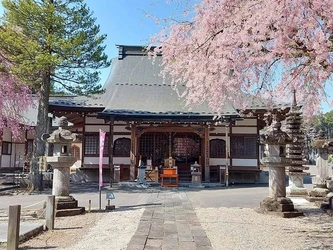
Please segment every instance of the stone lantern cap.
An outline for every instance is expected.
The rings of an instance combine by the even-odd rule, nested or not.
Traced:
[[[68,130],[68,129],[72,127],[68,125],[68,121],[66,117],[62,116],[59,120],[58,126],[59,125],[58,129],[54,131],[50,134],[43,134],[42,136],[42,140],[53,144],[64,144],[70,143],[81,142],[82,139],[81,136]]]
[[[321,130],[319,130],[317,134],[312,141],[312,146],[313,148],[322,149],[326,149],[332,151],[333,151],[333,139],[325,139],[325,135],[323,131]]]
[[[273,126],[273,129],[267,134],[265,134],[260,137],[260,141],[264,144],[271,145],[284,145],[289,144],[293,142],[293,139],[285,132],[281,130],[281,122],[277,121]]]
[[[190,165],[192,172],[201,172],[201,165],[196,162],[198,161],[195,161],[195,163],[191,165]]]
[[[55,150],[54,154],[67,155],[69,154],[69,148],[71,143],[80,142],[81,142],[82,138],[82,136],[75,133],[73,133],[68,129],[72,126],[69,126],[67,118],[63,116],[59,120],[58,126],[59,125],[58,129],[54,131],[50,134],[43,134],[42,136],[42,140],[44,141],[55,145],[54,151]],[[57,144],[58,147],[56,147]]]

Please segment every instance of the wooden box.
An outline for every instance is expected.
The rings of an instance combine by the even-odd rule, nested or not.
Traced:
[[[168,175],[175,175],[176,173],[176,169],[174,168],[163,168],[163,174]]]

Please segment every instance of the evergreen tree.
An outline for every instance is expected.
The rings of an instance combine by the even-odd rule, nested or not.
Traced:
[[[46,133],[48,125],[48,105],[51,86],[57,86],[69,93],[81,95],[92,94],[102,91],[99,83],[99,69],[111,65],[104,52],[106,35],[99,35],[100,30],[92,13],[83,0],[3,0],[2,3],[5,9],[1,22],[0,33],[0,49],[8,58],[12,65],[12,73],[21,80],[36,90],[39,96],[38,117],[31,168],[33,189],[41,188],[38,179],[38,157],[45,154],[45,144],[41,139],[42,134]]]

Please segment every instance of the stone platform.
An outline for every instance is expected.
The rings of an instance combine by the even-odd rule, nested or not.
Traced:
[[[85,211],[85,207],[78,207],[78,201],[76,200],[71,196],[68,196],[64,197],[56,197],[56,209],[55,216],[57,217],[61,217],[78,215],[83,214]]]

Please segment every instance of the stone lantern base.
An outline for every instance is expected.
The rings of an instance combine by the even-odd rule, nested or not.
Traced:
[[[285,218],[292,218],[302,216],[304,215],[303,212],[294,209],[294,205],[292,201],[288,198],[284,197],[278,197],[277,199],[269,197],[266,197],[260,204],[260,212],[265,213],[274,213],[281,216]]]
[[[58,217],[71,216],[83,214],[85,211],[85,207],[78,207],[78,202],[74,197],[70,196],[57,196],[56,199],[56,209],[55,216]]]

